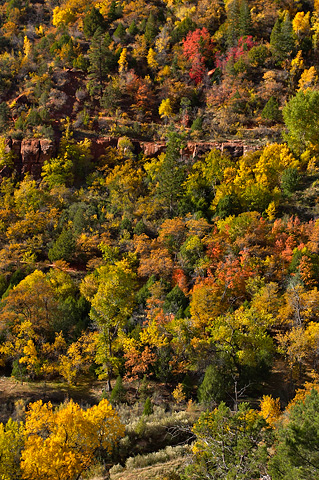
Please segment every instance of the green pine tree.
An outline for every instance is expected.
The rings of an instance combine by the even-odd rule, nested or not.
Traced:
[[[282,49],[285,55],[290,55],[294,52],[295,48],[295,41],[293,29],[291,20],[290,19],[288,12],[287,12],[281,27],[281,35]]]
[[[227,18],[226,22],[227,26],[226,41],[227,45],[229,48],[236,45],[237,41],[240,36],[240,4],[239,0],[233,0],[228,6]]]
[[[148,45],[152,44],[158,32],[158,28],[156,24],[156,20],[152,12],[151,12],[147,20],[145,28],[145,39]]]
[[[138,32],[138,28],[137,28],[135,20],[133,18],[133,20],[130,25],[128,29],[128,33],[133,36],[135,36]]]
[[[199,402],[208,405],[213,405],[227,398],[227,390],[229,390],[231,385],[231,379],[230,375],[223,371],[215,365],[209,365],[206,370],[205,375],[203,381],[199,387],[198,392],[198,398]]]
[[[122,17],[122,8],[120,4],[120,2],[118,2],[115,0],[113,0],[110,6],[110,8],[108,14],[108,20],[110,23]]]
[[[319,479],[319,395],[316,390],[312,390],[304,399],[299,401],[283,416],[284,420],[275,432],[277,439],[275,454],[270,461],[270,472],[272,480],[305,479]]]
[[[48,255],[49,259],[53,262],[57,260],[61,260],[70,261],[75,251],[75,242],[73,234],[70,229],[63,228],[62,232],[49,250]]]
[[[113,35],[113,38],[118,41],[123,41],[126,35],[126,30],[122,22],[120,22],[117,27]]]
[[[123,402],[125,398],[126,391],[125,390],[121,376],[119,375],[117,378],[116,382],[113,389],[110,397],[110,401],[112,404],[119,403]]]
[[[247,36],[252,34],[252,21],[251,17],[250,10],[248,3],[246,0],[242,0],[241,5],[240,3],[239,20],[239,32],[240,36]]]
[[[166,151],[163,163],[162,163],[158,173],[157,180],[156,196],[159,197],[164,208],[168,212],[168,216],[173,217],[178,213],[178,208],[179,198],[181,197],[183,189],[182,185],[183,185],[186,176],[185,167],[182,162],[180,153],[182,144],[182,138],[178,133],[172,132],[169,137]]]
[[[89,63],[89,67],[90,79],[99,84],[100,96],[102,93],[103,87],[103,83],[112,66],[114,65],[114,58],[111,51],[109,50],[109,46],[111,42],[111,39],[108,33],[104,34],[103,30],[99,27],[95,32],[88,53]]]
[[[85,35],[87,38],[91,38],[94,34],[99,27],[102,31],[105,31],[106,27],[106,23],[103,16],[102,15],[96,8],[92,7],[91,9],[86,15],[83,20],[83,31]]]
[[[276,99],[272,96],[271,96],[261,113],[262,118],[276,122],[280,121],[282,117],[280,112],[279,109],[279,105]]]
[[[270,37],[270,45],[273,56],[276,58],[280,57],[280,59],[282,55],[281,38],[281,23],[278,17],[277,19],[272,30]]]
[[[289,13],[286,13],[283,21],[281,23],[278,18],[275,24],[271,33],[270,40],[270,45],[272,53],[275,59],[281,61],[290,56],[294,53],[295,47],[295,41],[292,23],[289,17]]]

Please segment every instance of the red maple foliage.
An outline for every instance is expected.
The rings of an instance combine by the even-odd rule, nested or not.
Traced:
[[[213,53],[213,44],[208,30],[205,27],[188,33],[184,41],[183,46],[183,52],[186,58],[191,62],[191,66],[189,74],[191,79],[197,84],[201,83],[205,72],[205,62],[212,57]]]
[[[250,51],[253,47],[257,45],[252,36],[245,37],[240,37],[236,46],[231,47],[227,52],[226,55],[222,55],[218,51],[215,56],[216,67],[221,68],[219,69],[224,70],[227,63],[231,60],[234,62],[238,61],[240,57]]]

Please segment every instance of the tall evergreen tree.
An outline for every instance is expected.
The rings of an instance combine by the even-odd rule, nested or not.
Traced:
[[[279,105],[276,99],[272,96],[271,96],[267,103],[262,111],[262,118],[276,122],[276,121],[280,121],[282,117],[279,109]]]
[[[98,28],[99,28],[103,31],[105,31],[106,27],[106,23],[103,16],[102,15],[95,7],[92,7],[91,9],[86,15],[83,20],[83,31],[86,37],[88,38],[92,37]]]
[[[122,16],[122,8],[120,4],[115,0],[113,0],[111,3],[110,8],[108,14],[108,19],[110,23],[117,19],[121,18]]]
[[[122,22],[120,22],[117,27],[113,35],[113,38],[118,41],[123,41],[125,37],[126,33],[126,30]]]
[[[53,245],[49,250],[48,255],[49,259],[54,262],[61,259],[67,261],[71,260],[75,250],[75,242],[73,234],[70,229],[63,228],[61,233]]]
[[[240,36],[247,36],[252,34],[252,21],[251,17],[250,10],[248,3],[246,0],[242,0],[242,1],[240,5],[239,18],[239,30]]]
[[[185,180],[185,167],[181,160],[182,137],[178,133],[172,132],[169,137],[165,157],[158,173],[156,194],[161,200],[167,211],[168,209],[168,216],[172,217],[178,213],[178,200],[182,193],[182,185]]]
[[[270,461],[270,470],[271,478],[275,480],[302,479],[313,479],[318,478],[319,472],[319,416],[318,412],[319,406],[319,395],[316,390],[312,390],[304,399],[297,402],[290,409],[284,417],[284,421],[276,430],[277,441],[275,454]]]
[[[271,50],[274,56],[278,56],[280,54],[281,56],[281,24],[279,18],[277,18],[277,19],[272,30],[270,37],[270,44]]]
[[[111,42],[111,39],[108,33],[105,35],[101,28],[98,28],[94,34],[88,53],[89,63],[89,71],[91,80],[97,81],[100,87],[100,94],[102,94],[103,86],[103,82],[106,78],[106,76],[114,62],[112,53],[108,48]]]
[[[290,19],[288,12],[285,15],[285,17],[281,27],[281,36],[282,48],[285,54],[290,56],[293,52],[295,48],[295,44],[294,33],[291,20]]]
[[[151,45],[155,38],[158,32],[158,28],[156,24],[156,20],[152,12],[151,12],[147,20],[145,28],[145,39],[148,45]]]
[[[293,54],[295,47],[295,43],[294,34],[291,21],[287,12],[282,23],[278,18],[272,30],[270,38],[270,44],[273,56],[278,60],[281,61]]]
[[[240,36],[240,26],[239,22],[240,16],[240,4],[239,0],[234,0],[229,3],[228,7],[227,16],[227,39],[226,37],[227,46],[230,47],[234,46],[237,42],[237,41]]]

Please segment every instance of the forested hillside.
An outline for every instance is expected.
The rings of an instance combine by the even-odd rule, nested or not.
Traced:
[[[42,1],[0,0],[0,388],[0,479],[63,480],[109,478],[113,480],[296,479],[319,479],[319,87],[319,0],[196,0],[130,1],[46,0]],[[21,144],[37,164],[21,166]],[[37,154],[31,152],[38,141]]]

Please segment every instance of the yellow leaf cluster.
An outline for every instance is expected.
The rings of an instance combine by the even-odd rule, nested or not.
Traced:
[[[279,418],[281,414],[280,405],[280,400],[279,398],[275,399],[273,398],[269,395],[264,395],[260,403],[261,409],[260,413],[261,415],[267,422],[270,426],[274,427]]]
[[[103,400],[97,405],[85,411],[72,401],[54,410],[51,403],[43,404],[41,400],[30,405],[29,409],[26,415],[25,430],[25,445],[21,455],[21,467],[24,479],[41,479],[54,480],[58,479],[69,480],[77,478],[89,467],[93,460],[95,451],[99,448],[105,448],[110,454],[120,437],[124,436],[124,428],[117,414],[107,400]]]
[[[290,72],[293,76],[298,70],[302,70],[304,67],[304,62],[302,54],[302,50],[299,50],[295,58],[293,60],[292,58]]]
[[[178,404],[184,402],[186,398],[186,394],[185,396],[183,385],[180,383],[179,383],[172,393],[174,399]]]
[[[28,59],[30,56],[32,49],[32,44],[28,38],[29,37],[25,36],[24,39],[23,49],[25,58]]]
[[[302,34],[306,34],[310,32],[310,11],[305,14],[302,10],[301,12],[297,12],[292,22],[293,29],[296,34],[298,35]]]
[[[293,168],[298,168],[299,164],[298,160],[295,158],[286,145],[274,144],[266,147],[259,159],[254,168],[255,177],[258,183],[262,184],[268,187],[270,187],[278,182],[278,174],[288,167]]]
[[[113,0],[103,0],[103,1],[96,3],[95,6],[104,17],[107,17],[109,12],[112,1]]]
[[[127,48],[123,48],[122,52],[121,53],[118,61],[119,69],[119,73],[121,73],[127,70],[128,63],[127,58]]]
[[[90,332],[84,334],[75,342],[70,345],[65,356],[64,354],[60,357],[59,368],[59,372],[69,384],[73,384],[76,380],[77,375],[81,371],[87,371],[93,362],[96,354],[98,339],[98,332]]]
[[[156,53],[151,47],[148,52],[147,58],[147,62],[150,68],[154,70],[159,66],[157,61],[156,60]]]
[[[168,345],[168,340],[165,335],[160,333],[158,326],[155,320],[151,320],[148,324],[146,328],[141,331],[140,336],[140,341],[144,344],[146,344],[157,347],[157,348],[161,348]]]
[[[75,15],[70,8],[66,8],[64,9],[58,6],[54,8],[53,13],[53,17],[52,22],[55,27],[58,27],[62,25],[67,25],[74,22],[75,20]]]
[[[298,84],[299,87],[299,91],[302,90],[304,91],[313,86],[317,83],[318,78],[316,70],[314,66],[312,66],[308,69],[305,69],[300,78]]]
[[[173,112],[172,109],[171,102],[169,98],[165,98],[167,99],[163,99],[159,107],[159,114],[161,117],[162,118],[167,118],[171,117]]]

